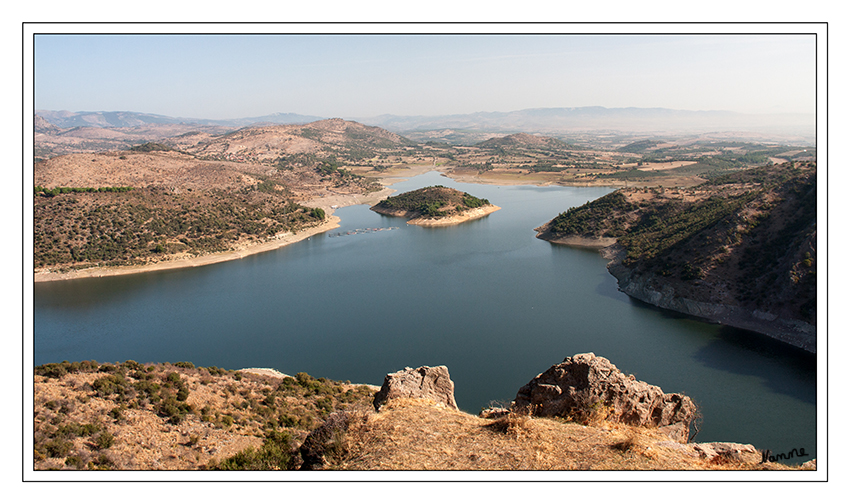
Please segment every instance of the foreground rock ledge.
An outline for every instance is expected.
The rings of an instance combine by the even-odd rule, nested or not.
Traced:
[[[433,367],[424,366],[414,369],[407,367],[402,370],[386,375],[382,387],[375,395],[373,403],[376,411],[389,400],[397,398],[427,399],[446,406],[454,410],[458,409],[454,395],[454,384],[451,380],[446,366],[439,366]]]
[[[536,377],[518,391],[512,409],[519,411],[527,411],[536,416],[581,418],[596,414],[601,415],[610,420],[634,426],[655,427],[677,441],[688,442],[691,422],[697,417],[697,407],[690,398],[682,394],[665,394],[660,387],[638,380],[632,375],[627,376],[621,372],[609,361],[592,353],[584,353],[569,357]]]

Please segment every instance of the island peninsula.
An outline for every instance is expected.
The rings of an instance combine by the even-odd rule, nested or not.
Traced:
[[[437,227],[454,225],[483,217],[500,209],[500,207],[493,205],[486,199],[481,199],[464,192],[438,185],[423,188],[387,198],[372,206],[371,210],[384,215],[408,218],[408,223],[425,227]]]

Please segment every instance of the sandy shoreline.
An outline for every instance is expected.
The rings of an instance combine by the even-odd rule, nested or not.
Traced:
[[[494,205],[486,205],[484,206],[468,210],[459,215],[455,215],[446,217],[436,218],[417,217],[407,221],[407,224],[416,225],[423,227],[441,227],[450,226],[477,219],[484,217],[502,208]]]
[[[600,249],[616,244],[616,238],[589,238],[577,236],[569,236],[558,238],[552,238],[542,237],[543,233],[540,233],[537,237],[556,244],[577,247]]]

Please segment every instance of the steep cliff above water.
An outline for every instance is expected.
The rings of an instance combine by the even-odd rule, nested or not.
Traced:
[[[538,229],[538,237],[557,243],[567,243],[579,239],[605,246],[604,253],[612,260],[608,270],[618,279],[619,289],[635,298],[665,308],[765,334],[812,352],[816,352],[817,182],[815,163],[786,164],[744,170],[716,178],[690,189],[637,188],[621,189],[585,205],[568,210]]]

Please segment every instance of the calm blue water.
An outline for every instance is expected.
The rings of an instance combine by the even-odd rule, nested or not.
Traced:
[[[336,210],[342,226],[334,232],[246,259],[191,269],[37,284],[35,288],[35,364],[79,360],[159,362],[191,361],[199,366],[270,367],[292,374],[301,371],[338,380],[381,385],[384,375],[407,366],[447,365],[456,387],[456,398],[462,410],[475,413],[492,401],[510,401],[522,385],[565,357],[588,351],[606,357],[623,371],[671,392],[686,392],[700,405],[705,419],[697,441],[738,441],[782,453],[798,447],[816,456],[816,358],[754,334],[699,322],[640,303],[619,292],[598,252],[558,246],[536,239],[534,229],[562,211],[606,194],[612,189],[515,186],[505,187],[458,183],[432,172],[392,186],[401,192],[438,183],[465,191],[503,207],[489,217],[450,228],[424,229],[358,206]],[[398,230],[334,237],[336,231],[393,226]]]

